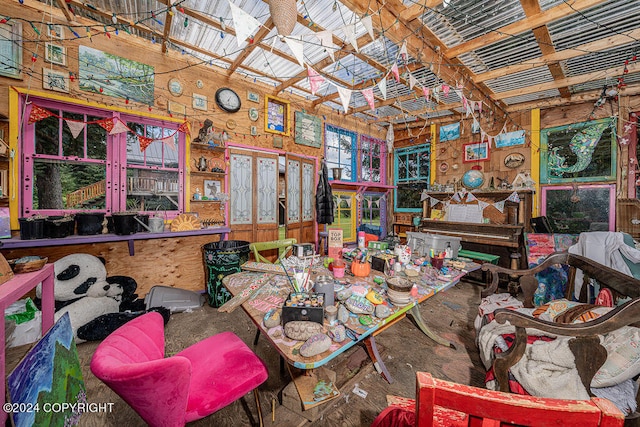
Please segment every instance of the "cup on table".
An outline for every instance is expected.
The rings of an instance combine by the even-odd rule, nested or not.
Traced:
[[[337,307],[334,305],[328,305],[325,309],[325,316],[327,320],[327,322],[331,325],[335,325],[337,321]]]
[[[440,258],[441,257],[432,257],[430,261],[432,266],[437,269],[439,270],[440,269],[443,267],[444,257]]]

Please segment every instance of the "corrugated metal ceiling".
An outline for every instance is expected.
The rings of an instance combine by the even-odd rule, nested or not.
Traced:
[[[336,84],[353,90],[349,112],[369,121],[385,122],[411,118],[458,117],[462,100],[453,89],[436,104],[424,97],[423,87],[432,90],[443,83],[454,88],[461,83],[464,97],[493,104],[489,108],[506,111],[533,108],[536,103],[558,98],[561,93],[577,94],[587,92],[596,98],[604,85],[617,86],[621,76],[628,86],[640,81],[634,58],[640,47],[640,36],[631,32],[640,30],[640,0],[603,0],[590,7],[581,6],[581,2],[562,0],[538,0],[538,7],[522,0],[451,0],[429,8],[414,0],[392,1],[374,4],[360,0],[313,0],[296,2],[299,18],[292,35],[303,40],[305,62],[327,79],[315,96],[311,94],[308,79],[289,80],[304,72],[287,43],[280,41],[274,26],[270,28],[267,35],[252,44],[247,40],[238,45],[233,28],[234,24],[228,0],[175,0],[167,39],[163,40],[168,14],[168,0],[95,0],[90,4],[71,0],[67,3],[79,15],[110,27],[114,13],[121,20],[117,27],[123,30],[122,22],[133,22],[137,25],[128,29],[132,34],[159,43],[202,61],[204,66],[230,68],[248,78],[275,88],[282,86],[288,92],[310,100],[322,99],[328,107],[343,111]],[[263,24],[271,22],[268,3],[261,0],[231,0],[237,6]],[[322,46],[315,33],[327,29],[341,46]],[[375,112],[369,109],[359,89],[373,87],[376,100]],[[371,17],[376,35],[373,41],[362,21],[366,11]],[[360,44],[356,50],[348,41],[347,28],[354,28]],[[328,58],[330,49],[336,49],[336,62],[329,65],[313,67]],[[550,71],[544,56],[554,54],[553,63],[559,64],[560,73]],[[406,40],[410,56],[405,61],[399,57],[401,43]],[[386,101],[376,84],[387,76],[387,97]],[[403,78],[399,84],[389,72],[395,62]],[[232,65],[247,47],[253,50],[237,65]],[[593,42],[615,39],[609,46],[594,46]],[[628,73],[622,76],[619,68],[628,63]],[[526,60],[531,65],[525,69],[516,68]],[[486,81],[475,76],[488,72]],[[417,86],[409,89],[410,75]],[[552,46],[543,41],[547,33]],[[53,0],[39,0],[50,5]]]

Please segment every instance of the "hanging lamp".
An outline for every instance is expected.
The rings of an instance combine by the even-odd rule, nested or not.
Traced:
[[[269,11],[275,26],[277,28],[279,36],[289,36],[292,32],[295,26],[297,19],[297,9],[296,0],[269,0]]]

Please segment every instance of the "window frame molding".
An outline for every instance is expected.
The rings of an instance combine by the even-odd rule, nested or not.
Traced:
[[[422,212],[422,206],[414,208],[398,208],[398,192],[401,185],[399,182],[398,174],[399,168],[399,155],[409,155],[413,153],[429,152],[429,158],[427,162],[427,177],[418,177],[415,179],[404,179],[402,182],[410,183],[420,181],[425,181],[425,186],[430,183],[432,173],[431,169],[432,145],[429,141],[422,144],[404,147],[395,149],[393,161],[394,167],[394,184],[396,187],[396,191],[394,191],[394,212]]]

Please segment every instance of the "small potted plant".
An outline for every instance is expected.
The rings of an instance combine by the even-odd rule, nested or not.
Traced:
[[[112,214],[113,225],[114,233],[118,235],[128,235],[136,233],[138,225],[136,218],[139,212],[132,212],[125,211],[121,212],[116,212]]]
[[[46,238],[63,238],[68,236],[74,233],[75,224],[73,216],[67,215],[63,216],[61,215],[59,216],[50,216],[45,219],[44,230],[44,234]]]
[[[40,239],[44,238],[44,228],[45,220],[46,216],[41,215],[37,214],[30,217],[19,218],[20,230],[20,238],[23,240]]]
[[[85,211],[83,212],[78,212],[75,216],[75,220],[77,227],[77,235],[96,235],[102,233],[103,225],[105,214],[102,212]]]

